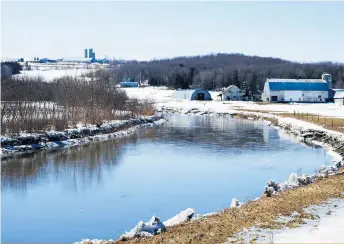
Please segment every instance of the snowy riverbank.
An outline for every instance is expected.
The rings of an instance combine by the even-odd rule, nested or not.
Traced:
[[[118,138],[132,134],[137,127],[153,127],[159,125],[165,121],[161,116],[148,116],[135,119],[111,121],[98,125],[80,126],[76,128],[69,129],[62,131],[47,131],[40,133],[24,133],[17,136],[0,136],[1,144],[1,160],[9,157],[32,153],[39,150],[47,150],[55,148],[65,148],[78,146],[90,143],[114,139],[114,138]]]
[[[282,191],[296,188],[300,186],[304,186],[335,174],[344,164],[343,160],[344,152],[344,134],[329,130],[311,123],[264,113],[240,111],[233,111],[224,113],[220,112],[212,112],[201,110],[196,108],[186,109],[179,109],[163,107],[157,111],[164,113],[176,113],[217,116],[226,115],[250,119],[266,120],[270,125],[294,135],[301,141],[311,143],[322,146],[333,156],[333,165],[329,166],[323,166],[318,173],[310,175],[299,175],[292,173],[287,181],[278,183],[271,180],[265,189],[262,189],[262,193],[269,197],[274,195],[278,195]],[[163,232],[170,227],[184,222],[207,218],[208,214],[202,215],[198,214],[195,218],[193,209],[187,209],[173,217],[173,224],[167,225],[170,221],[161,222],[159,217],[154,216],[147,222],[139,221],[137,225],[130,231],[122,235],[120,239],[125,240],[140,237],[152,237]],[[78,243],[86,244],[93,243],[113,243],[112,240],[107,241],[101,240],[94,240],[86,239]],[[230,207],[239,207],[244,206],[237,200],[232,198],[232,203]],[[188,212],[190,215],[184,214],[182,218],[180,217],[183,212]]]

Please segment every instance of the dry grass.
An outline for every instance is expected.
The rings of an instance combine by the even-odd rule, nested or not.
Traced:
[[[344,133],[344,119],[331,117],[322,116],[308,113],[292,113],[277,111],[256,110],[240,109],[236,109],[240,111],[252,112],[265,113],[277,115],[282,117],[286,117],[293,118],[303,121],[308,122],[319,125],[327,129],[336,131]],[[266,118],[265,119],[270,121],[270,119]]]
[[[199,244],[204,243],[222,243],[226,242],[227,238],[242,230],[243,227],[247,228],[253,226],[258,226],[268,228],[279,228],[280,224],[275,221],[278,216],[282,215],[287,216],[291,214],[295,211],[302,213],[299,217],[287,224],[291,227],[295,227],[303,223],[303,218],[314,218],[303,213],[303,208],[315,204],[319,204],[329,198],[334,197],[343,198],[342,192],[344,192],[344,175],[337,175],[325,179],[319,180],[312,184],[292,190],[283,192],[279,195],[270,198],[264,197],[257,201],[252,201],[248,203],[240,208],[229,208],[224,210],[220,213],[202,220],[193,221],[170,228],[164,233],[148,239],[138,239],[127,241],[127,243],[148,243],[152,244],[159,243],[195,243]]]
[[[321,126],[328,129],[344,133],[344,119],[338,118],[328,117],[311,114],[305,113],[282,113],[277,115],[280,115],[278,116],[294,118],[300,120],[313,123]]]

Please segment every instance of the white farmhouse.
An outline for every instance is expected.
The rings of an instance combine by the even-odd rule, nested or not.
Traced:
[[[334,99],[334,103],[341,105],[344,105],[344,89],[336,89],[335,92]]]
[[[241,89],[234,85],[231,85],[224,89],[224,91],[222,93],[222,100],[242,100],[244,93]]]
[[[272,102],[326,102],[329,97],[329,89],[332,85],[332,75],[324,73],[322,76],[322,79],[267,79],[264,86],[264,90],[262,96],[263,101]]]

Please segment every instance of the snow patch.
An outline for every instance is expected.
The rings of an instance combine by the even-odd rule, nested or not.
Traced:
[[[195,210],[191,208],[189,208],[187,209],[182,211],[178,214],[171,218],[163,222],[163,224],[167,227],[168,227],[179,224],[189,221],[193,216],[195,212]]]

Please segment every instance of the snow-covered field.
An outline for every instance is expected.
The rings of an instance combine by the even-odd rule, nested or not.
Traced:
[[[281,112],[287,112],[291,113],[295,112],[312,114],[331,117],[344,118],[344,106],[331,103],[312,103],[308,104],[304,103],[282,104],[261,104],[250,101],[218,101],[214,99],[219,92],[210,92],[214,100],[212,101],[199,101],[177,100],[173,100],[171,97],[175,90],[169,90],[165,88],[144,87],[146,88],[123,88],[127,93],[129,97],[152,99],[156,102],[156,106],[159,110],[163,106],[165,107],[181,109],[185,109],[185,110],[194,108],[199,110],[227,113],[234,112],[239,109],[250,110],[256,110],[270,112],[268,111]]]
[[[62,76],[67,76],[78,77],[85,73],[91,71],[88,69],[68,69],[66,70],[51,70],[47,71],[35,70],[25,71],[21,71],[21,74],[14,75],[14,77],[23,77],[34,78],[39,77],[44,79],[45,81],[50,82],[57,78],[64,77]]]
[[[31,70],[25,70],[21,71],[21,74],[14,75],[14,77],[30,77],[28,78],[40,77],[44,79],[45,81],[50,82],[57,78],[65,76],[79,77],[84,74],[93,70],[105,68],[109,65],[97,64],[83,64],[73,63],[59,64],[61,63],[55,64],[46,64],[34,63],[30,63]]]

